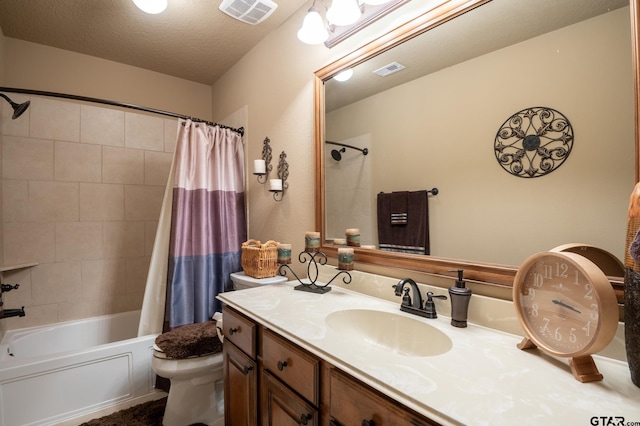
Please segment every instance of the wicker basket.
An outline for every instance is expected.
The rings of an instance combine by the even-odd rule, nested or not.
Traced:
[[[279,265],[277,261],[277,252],[278,242],[271,240],[262,245],[260,241],[254,240],[248,240],[242,244],[242,254],[241,261],[243,269],[246,275],[255,278],[267,278],[276,276]]]

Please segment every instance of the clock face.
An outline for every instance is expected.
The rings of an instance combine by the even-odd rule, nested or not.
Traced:
[[[573,253],[558,253],[548,252],[535,255],[526,260],[518,272],[514,286],[514,302],[521,322],[530,339],[538,346],[552,354],[560,356],[576,356],[597,352],[609,343],[615,333],[617,325],[617,303],[613,289],[603,272],[589,260]]]

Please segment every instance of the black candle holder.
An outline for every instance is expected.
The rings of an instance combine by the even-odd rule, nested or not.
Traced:
[[[345,275],[342,278],[344,284],[348,284],[351,282],[352,278],[348,271],[342,270],[339,272],[330,280],[326,284],[320,285],[317,282],[319,275],[318,264],[325,265],[327,261],[327,257],[326,254],[320,251],[304,251],[299,254],[298,259],[302,264],[309,262],[307,268],[307,277],[310,282],[306,283],[302,281],[288,264],[282,264],[279,268],[279,274],[282,276],[286,276],[286,269],[288,269],[294,276],[300,284],[293,288],[296,290],[322,294],[332,291],[329,286],[334,279],[343,274]]]

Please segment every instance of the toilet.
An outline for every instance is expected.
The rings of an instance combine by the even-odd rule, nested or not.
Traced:
[[[231,279],[233,284],[234,290],[243,290],[243,289],[259,287],[266,285],[270,285],[283,283],[288,281],[288,277],[277,275],[273,277],[265,278],[254,278],[247,275],[243,272],[236,272],[230,274]]]
[[[156,339],[151,366],[157,375],[169,379],[171,383],[163,419],[163,426],[182,426],[201,423],[211,426],[224,426],[224,408],[223,363],[222,344],[217,334],[216,321],[207,322],[183,326],[162,334]]]
[[[171,383],[163,420],[163,426],[185,426],[200,422],[209,426],[224,426],[224,400],[222,340],[222,316],[217,312],[211,321],[183,326],[162,334],[155,341],[151,366],[157,375],[169,379]],[[250,277],[242,272],[230,273],[234,290],[238,290],[282,283],[288,281],[287,277],[281,276],[259,279]]]

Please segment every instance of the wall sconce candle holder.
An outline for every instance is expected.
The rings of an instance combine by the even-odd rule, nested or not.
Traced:
[[[269,174],[271,171],[273,166],[271,165],[272,155],[272,150],[270,144],[270,140],[267,136],[263,142],[262,159],[254,160],[254,175],[256,175],[259,183],[264,184],[267,182]]]
[[[287,189],[289,185],[287,181],[289,173],[289,166],[286,160],[286,154],[283,150],[280,155],[280,159],[278,164],[277,173],[278,179],[271,179],[270,184],[269,191],[273,192],[273,196],[275,201],[279,202],[283,199],[285,190]]]
[[[307,282],[302,281],[288,264],[282,264],[279,268],[279,275],[286,276],[287,269],[291,272],[300,284],[293,288],[296,290],[322,294],[331,291],[330,284],[339,276],[343,274],[346,275],[342,277],[343,283],[348,284],[352,281],[351,275],[345,270],[341,270],[330,280],[325,284],[318,284],[319,273],[318,264],[325,265],[327,261],[327,257],[325,253],[320,251],[303,251],[298,255],[298,260],[303,264],[309,262],[307,266]]]

